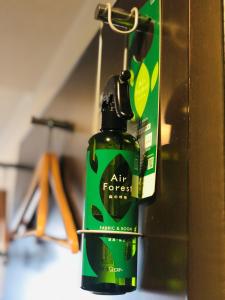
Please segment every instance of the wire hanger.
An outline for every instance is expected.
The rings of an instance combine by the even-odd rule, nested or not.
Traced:
[[[103,22],[99,22],[99,26],[98,37],[99,35],[98,44],[98,51],[97,66],[96,75],[95,94],[94,111],[93,115],[92,132],[93,134],[97,132],[99,127],[100,107],[100,98],[101,90],[100,92],[101,82],[101,74],[102,62],[103,42],[103,32],[104,24]]]
[[[75,224],[63,187],[58,158],[54,153],[48,152],[43,154],[37,165],[30,185],[16,219],[11,237],[13,239],[29,236],[35,236],[44,240],[55,242],[60,245],[69,248],[74,253],[79,252],[79,242]],[[59,209],[64,225],[67,237],[67,239],[61,239],[46,234],[45,229],[46,229],[48,214],[49,186],[50,186]],[[41,119],[33,118],[31,123],[45,125],[52,129],[56,127],[66,130],[73,131],[73,126],[67,122],[62,122],[51,119]],[[27,226],[31,220],[35,212],[36,210],[36,225],[34,229],[27,230]]]
[[[99,24],[99,28],[98,35],[99,33],[98,46],[98,53],[97,64],[96,79],[95,98],[93,119],[92,128],[92,133],[96,133],[97,132],[99,127],[100,109],[100,98],[101,90],[100,92],[101,82],[101,71],[102,65],[103,43],[103,34],[104,22],[100,20]],[[107,13],[107,22],[112,30],[117,33],[125,35],[125,40],[123,56],[123,70],[127,70],[128,66],[128,34],[136,30],[139,24],[139,13],[138,8],[134,7],[132,8],[130,13],[132,17],[134,14],[134,23],[132,28],[128,30],[121,30],[114,26],[112,20],[112,7],[110,3],[106,3]],[[96,12],[96,18],[99,19],[98,13],[99,13],[101,5],[97,7]]]

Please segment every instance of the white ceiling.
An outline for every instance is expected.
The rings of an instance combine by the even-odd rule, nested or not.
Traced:
[[[31,114],[40,115],[51,101],[58,91],[74,66],[95,34],[98,26],[98,22],[94,20],[94,12],[99,0],[65,0],[61,1],[53,0],[0,0],[0,150],[0,160],[17,160],[16,154],[19,144],[29,129],[29,125]]]
[[[0,83],[1,87],[12,87],[19,92],[27,91],[31,91],[36,88],[37,84],[50,64],[56,49],[59,47],[63,37],[72,25],[80,11],[85,1],[78,1],[66,0],[62,1],[44,0],[31,0],[33,1],[24,0],[16,1],[9,0],[5,1],[1,1],[0,10],[0,27],[1,47],[0,66],[1,64]]]

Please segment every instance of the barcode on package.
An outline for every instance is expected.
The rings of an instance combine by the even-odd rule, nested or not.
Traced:
[[[148,164],[147,169],[152,169],[154,166],[154,157],[150,157],[148,160]]]

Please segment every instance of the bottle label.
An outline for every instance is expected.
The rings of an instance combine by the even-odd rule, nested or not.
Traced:
[[[100,149],[93,152],[88,151],[87,156],[86,195],[84,229],[91,230],[117,231],[130,232],[137,232],[138,228],[137,222],[138,216],[137,204],[138,190],[139,156],[137,152],[122,150]],[[131,278],[136,276],[137,252],[137,237],[125,235],[101,234],[85,234],[83,240],[83,275],[86,276],[96,277],[99,283],[114,283],[119,280],[120,283],[127,278]]]

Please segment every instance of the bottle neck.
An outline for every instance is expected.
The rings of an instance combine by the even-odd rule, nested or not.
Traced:
[[[127,130],[127,120],[122,119],[117,116],[115,112],[116,111],[104,111],[106,112],[102,112],[102,120],[101,131],[109,131],[126,132]]]
[[[109,132],[114,133],[112,132],[119,133],[124,133],[128,130],[124,129],[111,129],[101,128],[100,131],[103,132]]]

